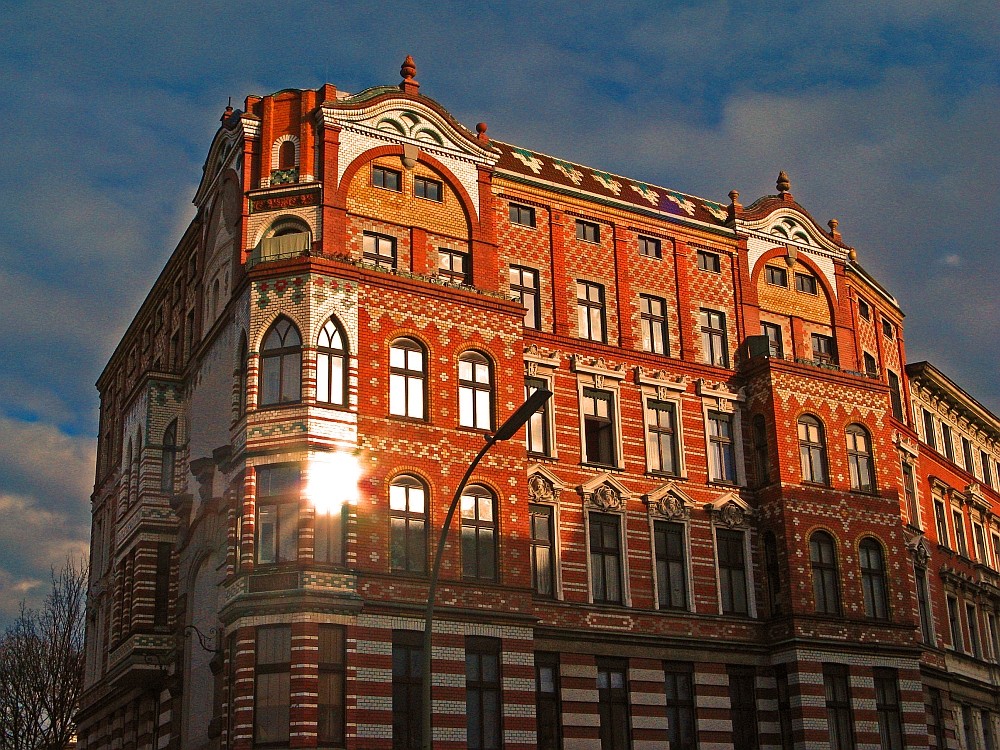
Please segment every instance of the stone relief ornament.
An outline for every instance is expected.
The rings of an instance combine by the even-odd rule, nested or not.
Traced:
[[[625,502],[624,497],[612,487],[607,485],[603,485],[595,490],[591,497],[591,503],[603,511],[617,511],[624,510]]]
[[[723,523],[731,528],[744,525],[746,521],[745,511],[735,503],[730,502],[722,508],[719,514],[719,520]]]
[[[689,518],[690,514],[690,510],[683,498],[672,493],[668,493],[652,503],[652,510],[656,513],[670,519],[681,520],[685,520]]]
[[[528,479],[529,499],[533,502],[545,501],[552,502],[555,498],[555,490],[553,484],[543,476],[535,475]]]

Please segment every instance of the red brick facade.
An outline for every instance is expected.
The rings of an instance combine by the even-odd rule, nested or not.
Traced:
[[[999,421],[928,363],[906,366],[901,312],[894,298],[865,272],[835,226],[822,230],[779,178],[779,192],[743,208],[735,191],[728,206],[552,158],[470,132],[424,95],[406,65],[403,84],[347,95],[331,87],[248,98],[244,112],[228,111],[209,153],[194,219],[98,382],[102,400],[87,641],[87,688],[80,714],[79,743],[85,749],[308,747],[384,750],[412,746],[414,688],[432,550],[456,485],[485,438],[524,401],[526,380],[554,392],[544,412],[532,420],[531,452],[522,437],[495,446],[472,477],[445,549],[433,637],[433,746],[447,748],[824,748],[840,725],[846,747],[993,747],[996,741],[1000,542]]]

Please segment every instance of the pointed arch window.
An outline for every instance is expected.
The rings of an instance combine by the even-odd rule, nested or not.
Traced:
[[[853,490],[870,493],[875,491],[875,485],[871,438],[867,429],[858,424],[851,424],[846,431],[851,488]]]
[[[274,323],[264,339],[261,355],[261,404],[265,406],[286,403],[293,403],[301,400],[301,338],[298,330],[289,319],[282,317]]]
[[[810,415],[804,415],[798,419],[798,433],[800,453],[802,478],[804,482],[823,484],[828,484],[825,438],[822,425],[818,419]]]
[[[459,359],[459,422],[461,426],[489,430],[492,425],[492,368],[488,359],[478,352],[470,351],[462,354]]]
[[[346,406],[348,389],[348,352],[344,330],[335,317],[327,320],[320,332],[317,342],[317,368],[316,372],[317,394],[317,401],[338,406]]]
[[[820,614],[840,614],[839,582],[837,560],[834,539],[829,533],[822,531],[817,531],[810,537],[810,554],[812,570],[815,605],[815,611]]]
[[[888,619],[888,602],[883,550],[879,542],[870,537],[861,541],[859,545],[859,557],[866,618],[882,620]]]
[[[408,338],[396,339],[391,345],[389,353],[390,384],[389,389],[389,414],[420,419],[425,419],[426,383],[426,358],[424,348],[415,340]]]
[[[166,428],[163,435],[161,453],[161,491],[168,494],[172,494],[174,489],[177,446],[177,420],[175,419]]]

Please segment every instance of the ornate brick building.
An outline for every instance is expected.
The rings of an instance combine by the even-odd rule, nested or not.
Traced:
[[[206,161],[193,220],[98,381],[102,404],[88,614],[86,691],[78,720],[80,748],[414,748],[420,743],[420,654],[430,555],[452,494],[483,440],[536,388],[555,394],[518,439],[496,445],[466,486],[445,554],[433,637],[434,747],[471,748],[994,748],[996,743],[1000,525],[999,421],[930,364],[906,365],[901,312],[895,298],[866,273],[832,221],[824,230],[793,197],[783,172],[774,194],[743,207],[735,190],[726,205],[571,163],[470,132],[420,90],[409,58],[400,83],[349,95],[330,86],[247,98],[243,112],[227,109]]]

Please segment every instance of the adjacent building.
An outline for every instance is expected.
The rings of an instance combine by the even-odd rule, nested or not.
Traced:
[[[784,172],[774,193],[744,206],[735,190],[723,204],[566,161],[469,130],[420,89],[409,57],[399,83],[348,95],[332,86],[247,97],[243,111],[226,108],[194,200],[197,212],[98,381],[101,404],[87,629],[86,690],[78,719],[81,749],[336,748],[383,750],[420,747],[422,631],[431,555],[451,497],[484,439],[537,388],[554,393],[517,439],[496,445],[464,488],[444,558],[433,638],[433,739],[435,748],[609,750],[659,748],[996,748],[1000,591],[1000,421],[931,364],[906,364],[902,311],[893,295],[868,274],[832,219],[824,229],[794,197]]]

